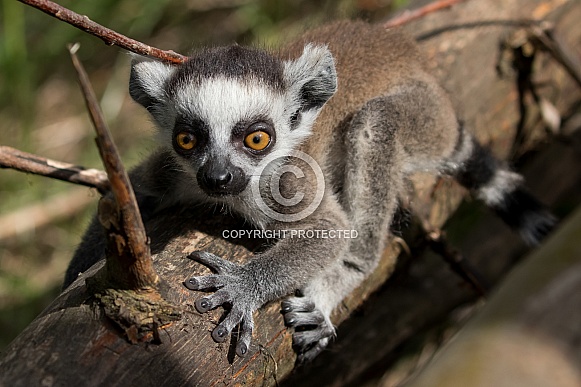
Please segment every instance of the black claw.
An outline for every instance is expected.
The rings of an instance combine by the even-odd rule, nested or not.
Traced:
[[[200,256],[201,251],[196,251],[191,253],[186,257],[193,260],[197,260],[195,259]]]
[[[296,318],[292,317],[294,318],[285,319],[285,321],[286,325],[291,326],[293,326],[296,322]]]
[[[291,311],[292,310],[292,306],[288,303],[283,302],[281,305],[281,312],[283,313],[287,313]]]
[[[248,349],[246,344],[244,343],[239,343],[237,347],[237,354],[242,357],[243,356],[247,353]]]
[[[327,347],[326,343],[319,342],[299,353],[296,362],[298,366],[304,364],[309,363],[323,351]]]
[[[196,301],[195,306],[199,313],[204,313],[211,309],[211,305],[208,299],[204,298],[203,298]]]
[[[307,301],[293,302],[288,300],[284,300],[286,301],[281,302],[281,313],[286,314],[293,311],[298,312],[311,312],[315,310],[315,305],[312,301]]]
[[[218,327],[213,331],[212,336],[215,341],[219,343],[224,342],[228,334],[228,332],[222,327]]]
[[[183,283],[189,290],[197,290],[199,289],[199,285],[198,281],[194,278],[191,278]]]

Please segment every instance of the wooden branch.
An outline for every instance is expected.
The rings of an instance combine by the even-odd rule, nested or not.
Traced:
[[[482,275],[478,271],[461,253],[450,244],[445,235],[441,230],[435,230],[430,232],[426,236],[430,248],[447,262],[451,269],[470,285],[480,296],[485,297],[488,293],[490,289],[490,286]]]
[[[180,64],[186,61],[187,57],[170,50],[166,51],[150,46],[130,38],[90,20],[87,16],[80,15],[60,5],[48,0],[17,0],[67,23],[101,39],[108,45],[114,45],[135,53],[151,57],[157,58],[170,63]],[[439,0],[413,11],[406,11],[401,15],[390,20],[384,24],[384,28],[392,28],[400,26],[423,17],[428,14],[443,9],[448,8],[466,0]]]
[[[535,26],[531,27],[532,33],[541,47],[551,53],[555,60],[563,66],[564,68],[581,88],[581,61],[570,48],[563,44],[561,40],[557,37],[552,25],[548,26]]]
[[[441,10],[466,1],[467,0],[439,0],[431,3],[427,5],[412,11],[407,10],[401,14],[389,20],[384,24],[384,29],[393,28],[401,26],[409,23],[413,21],[421,18],[428,14]]]
[[[109,183],[106,174],[102,171],[95,169],[87,169],[81,166],[61,162],[45,158],[9,147],[5,146],[0,146],[0,167],[13,169],[28,173],[31,173],[89,187],[95,188],[102,194],[109,192]]]
[[[99,38],[107,45],[115,45],[119,47],[138,54],[160,59],[166,62],[178,64],[182,63],[188,58],[171,50],[167,51],[161,50],[130,38],[90,20],[87,16],[80,15],[60,5],[48,0],[17,0],[67,23],[75,27]]]
[[[105,203],[109,207],[117,207],[110,211],[104,206],[100,206],[99,218],[101,222],[109,232],[108,236],[110,249],[107,258],[107,269],[108,279],[115,284],[127,289],[155,288],[159,280],[153,266],[149,248],[149,244],[134,192],[116,147],[108,129],[87,75],[76,54],[79,44],[68,47],[75,68],[87,107],[97,135],[96,142],[108,176],[112,192],[115,198],[115,203]]]

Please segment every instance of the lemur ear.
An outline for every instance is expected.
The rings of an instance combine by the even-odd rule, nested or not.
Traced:
[[[334,60],[331,53],[325,45],[315,45],[310,43],[305,46],[302,54],[298,59],[284,62],[284,74],[292,92],[297,94],[303,111],[321,108],[335,92],[337,88],[337,77]]]
[[[164,85],[167,79],[172,75],[176,68],[158,61],[143,57],[135,56],[131,64],[131,71],[129,85],[129,92],[132,98],[147,109],[165,100],[165,92]]]

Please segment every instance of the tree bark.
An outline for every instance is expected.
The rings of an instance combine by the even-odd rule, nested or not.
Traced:
[[[255,240],[224,240],[219,230],[245,228],[236,219],[203,213],[200,209],[174,208],[146,224],[156,269],[163,283],[163,293],[167,300],[183,307],[183,319],[158,329],[159,344],[130,344],[93,304],[85,286],[85,279],[100,269],[102,262],[83,275],[32,323],[0,356],[0,385],[184,385],[211,386],[221,384],[273,385],[287,377],[293,369],[295,357],[291,347],[291,332],[284,328],[278,301],[267,305],[255,314],[255,333],[250,353],[244,358],[236,358],[228,342],[219,344],[211,339],[210,332],[221,317],[222,309],[201,315],[194,310],[194,301],[203,295],[186,290],[181,281],[209,271],[184,256],[195,250],[207,250],[238,262],[245,262],[261,244]],[[542,121],[534,103],[520,110],[516,73],[501,79],[496,71],[500,56],[499,44],[519,27],[511,22],[545,17],[555,22],[558,33],[578,57],[581,46],[581,4],[576,1],[554,0],[478,0],[465,3],[410,24],[404,27],[418,37],[436,75],[451,94],[466,125],[482,142],[489,144],[499,157],[512,156],[515,139],[520,139],[518,151],[531,147],[543,139]],[[458,279],[438,259],[419,256],[426,243],[420,238],[407,239],[414,258],[404,260],[384,289],[389,296],[380,300],[382,313],[370,312],[349,321],[346,329],[339,327],[339,337],[350,328],[354,340],[368,333],[375,339],[354,351],[340,342],[318,358],[313,365],[295,373],[293,380],[301,385],[320,384],[323,377],[330,386],[354,382],[378,362],[397,357],[397,349],[423,327],[439,324],[458,306],[478,298],[472,289],[458,289]],[[417,176],[409,199],[412,211],[425,229],[439,229],[457,208],[466,193],[454,183],[446,179],[435,187],[436,177]],[[546,54],[538,54],[532,76],[551,81],[552,90],[540,90],[566,117],[581,100],[580,90],[559,65]],[[394,243],[387,248],[377,271],[344,302],[344,307],[334,313],[338,324],[360,306],[390,275],[389,268],[400,252],[400,244]],[[500,255],[474,258],[479,270],[494,284],[513,263]],[[488,246],[481,240],[477,246],[485,253]],[[512,241],[515,250],[525,250],[522,245]],[[579,178],[572,170],[568,179]]]

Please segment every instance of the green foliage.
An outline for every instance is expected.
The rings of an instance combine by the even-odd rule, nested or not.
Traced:
[[[0,94],[0,103],[4,106],[8,105],[12,107],[15,113],[19,114],[23,117],[29,117],[32,110],[29,104],[31,97],[31,78],[32,76],[31,67],[28,61],[28,57],[25,33],[24,11],[22,5],[14,1],[7,0],[3,0],[2,5],[2,39],[0,39],[0,70],[3,76],[0,80],[0,90],[4,90]]]
[[[396,10],[404,7],[408,5],[410,1],[411,0],[394,0],[392,4],[393,9]]]

